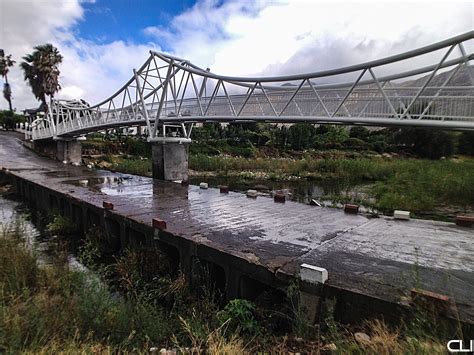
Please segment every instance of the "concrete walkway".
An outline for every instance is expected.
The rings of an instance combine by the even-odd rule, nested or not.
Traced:
[[[15,174],[39,184],[100,206],[104,200],[114,203],[114,212],[140,223],[151,226],[152,218],[159,217],[167,222],[167,232],[206,245],[265,268],[275,274],[297,276],[300,264],[306,263],[325,268],[330,275],[326,285],[400,304],[409,294],[409,289],[414,286],[450,296],[455,300],[462,319],[474,323],[474,229],[461,227],[451,223],[418,220],[398,221],[388,218],[370,218],[360,215],[350,215],[336,209],[316,207],[290,201],[280,204],[267,197],[250,198],[238,193],[221,194],[218,189],[201,190],[196,186],[187,186],[130,175],[70,166],[39,156],[23,147],[13,134],[0,133],[0,166],[5,167]]]

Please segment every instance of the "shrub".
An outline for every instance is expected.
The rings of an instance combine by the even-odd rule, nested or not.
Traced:
[[[218,317],[219,321],[223,324],[228,322],[228,326],[231,331],[241,330],[244,333],[253,335],[257,333],[259,329],[258,324],[254,316],[255,310],[254,304],[249,301],[242,299],[234,299],[229,302],[222,311],[218,312]]]
[[[396,136],[399,141],[410,147],[413,153],[423,158],[434,159],[438,159],[444,156],[451,156],[454,150],[453,136],[446,132],[432,129],[416,128],[408,128],[406,129],[401,129]]]
[[[473,155],[474,157],[474,131],[465,131],[467,132],[462,132],[460,136],[459,135],[458,151],[459,153],[469,155]]]
[[[46,229],[50,234],[57,235],[67,235],[75,233],[77,230],[76,225],[69,219],[60,215],[54,215],[51,222],[47,224]]]

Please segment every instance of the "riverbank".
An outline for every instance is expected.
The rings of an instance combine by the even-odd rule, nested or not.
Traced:
[[[440,160],[430,160],[401,157],[395,154],[375,155],[335,151],[313,152],[302,154],[299,158],[265,157],[248,158],[225,155],[210,156],[203,154],[191,154],[189,158],[190,178],[192,182],[207,181],[212,185],[230,185],[231,190],[242,191],[251,188],[269,190],[268,186],[275,186],[279,189],[287,189],[294,194],[294,200],[309,203],[312,198],[327,201],[331,205],[351,202],[360,204],[368,209],[390,214],[395,209],[409,210],[418,218],[445,220],[453,220],[456,214],[474,213],[474,161],[472,157],[462,156]],[[151,159],[129,155],[109,155],[86,158],[86,163],[91,166],[144,176],[151,176]],[[298,185],[318,187],[318,193],[313,195],[305,190],[304,195],[299,192]]]
[[[41,265],[36,254],[24,241],[30,239],[25,228],[9,228],[2,222],[0,241],[0,311],[2,315],[0,322],[0,343],[4,352],[11,353],[46,353],[63,352],[108,353],[123,352],[146,353],[166,348],[188,353],[198,353],[205,351],[210,354],[235,353],[254,353],[260,351],[288,352],[391,353],[444,353],[446,340],[451,336],[431,314],[415,309],[416,316],[398,326],[390,326],[381,321],[372,320],[356,325],[343,325],[335,322],[331,302],[325,303],[328,315],[317,328],[305,322],[305,311],[298,306],[298,290],[296,285],[289,287],[284,299],[275,298],[276,294],[266,294],[253,302],[238,299],[225,304],[209,281],[204,268],[196,273],[199,282],[190,283],[173,265],[173,261],[157,250],[128,249],[116,255],[108,255],[100,230],[91,230],[80,238],[78,260],[88,268],[71,268],[66,255],[69,249],[63,244],[74,238],[74,225],[65,218],[53,215],[41,219],[44,228],[39,226],[38,230],[46,230],[42,237],[59,240],[56,261]],[[30,214],[26,213],[24,208],[9,220],[29,222]],[[17,211],[17,203],[8,203],[6,207]]]

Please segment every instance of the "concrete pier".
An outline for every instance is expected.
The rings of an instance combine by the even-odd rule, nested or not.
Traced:
[[[82,145],[81,140],[77,139],[60,139],[56,141],[57,146],[56,151],[56,159],[62,162],[66,162],[72,164],[81,164],[82,160]]]
[[[118,250],[131,246],[158,247],[178,261],[183,272],[190,273],[198,262],[209,269],[209,275],[230,299],[237,297],[253,299],[264,291],[285,292],[290,284],[298,282],[309,319],[317,319],[315,313],[325,299],[336,299],[335,316],[344,320],[361,318],[367,315],[382,315],[386,320],[399,319],[401,314],[409,313],[414,288],[443,296],[439,300],[450,298],[446,309],[456,311],[445,315],[474,325],[474,229],[444,222],[419,220],[396,220],[388,217],[369,218],[360,214],[348,214],[336,209],[305,205],[297,202],[275,203],[273,199],[261,196],[254,199],[236,192],[222,193],[216,188],[203,189],[154,179],[66,165],[38,156],[22,146],[19,140],[8,134],[0,133],[0,177],[11,182],[20,196],[41,210],[56,210],[73,221],[84,230],[96,225],[104,229]],[[319,284],[301,280],[300,273],[302,263],[328,271]]]
[[[187,143],[173,142],[154,142],[152,145],[152,166],[153,178],[156,179],[168,181],[173,181],[188,180],[188,158],[189,144]]]

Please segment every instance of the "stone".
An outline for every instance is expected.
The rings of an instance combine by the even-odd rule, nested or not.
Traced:
[[[248,197],[253,198],[257,198],[258,194],[258,191],[256,190],[248,190],[246,194],[247,196]]]
[[[107,202],[108,201],[103,201],[103,208],[107,210],[113,210],[114,208],[114,207],[113,203]]]
[[[456,225],[464,227],[472,227],[474,224],[474,216],[471,216],[460,215],[456,216]]]
[[[153,228],[157,229],[164,230],[167,228],[167,225],[165,221],[158,218],[155,218],[152,220],[152,224]]]
[[[97,165],[99,168],[104,169],[108,169],[113,166],[113,164],[109,162],[105,161],[100,161]]]
[[[344,212],[346,213],[357,214],[359,210],[359,206],[355,204],[345,204],[344,207]]]
[[[285,203],[286,199],[286,198],[285,194],[281,193],[276,193],[274,196],[274,202],[279,203]]]
[[[410,212],[408,211],[399,210],[395,210],[393,215],[394,219],[403,220],[409,220],[410,218]]]
[[[307,264],[301,264],[300,269],[300,277],[302,281],[305,281],[314,284],[323,284],[327,281],[328,277],[328,273],[326,269],[319,267]]]
[[[201,182],[199,186],[200,186],[201,189],[208,189],[208,183],[202,182]]]
[[[324,351],[329,351],[333,352],[337,351],[337,347],[336,344],[332,343],[330,343],[325,345],[320,349]]]
[[[365,333],[362,332],[358,332],[354,334],[354,337],[356,341],[359,345],[364,345],[369,344],[371,343],[371,339],[370,336]]]

